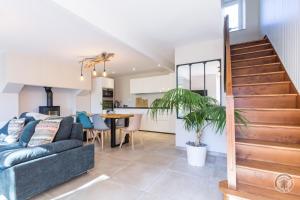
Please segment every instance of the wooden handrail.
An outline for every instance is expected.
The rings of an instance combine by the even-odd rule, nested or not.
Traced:
[[[225,84],[226,92],[227,96],[233,95],[232,88],[232,76],[231,59],[231,54],[230,43],[229,22],[229,18],[228,14],[225,18],[224,25],[224,38],[225,62],[225,72],[226,70],[225,77],[226,82]]]
[[[224,25],[224,60],[224,79],[225,81],[224,86],[226,93],[226,122],[227,144],[227,173],[228,187],[232,189],[236,189],[236,160],[235,137],[235,124],[234,103],[234,99],[232,85],[232,79],[231,56],[230,42],[229,23],[229,17],[228,14],[225,18]]]

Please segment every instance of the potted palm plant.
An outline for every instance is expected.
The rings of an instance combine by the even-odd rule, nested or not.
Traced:
[[[222,134],[226,124],[226,111],[224,106],[219,105],[218,101],[211,97],[206,96],[202,96],[189,90],[178,88],[177,89],[173,89],[165,93],[163,97],[155,100],[151,105],[151,109],[149,111],[152,118],[156,119],[159,114],[170,113],[180,110],[184,113],[183,118],[184,123],[186,131],[195,131],[196,136],[194,141],[189,141],[186,143],[187,151],[187,156],[189,164],[193,166],[204,166],[206,158],[207,150],[207,145],[202,143],[202,138],[204,131],[208,126],[212,126],[216,131],[218,133]],[[241,115],[240,111],[236,110],[235,113],[235,120],[242,124],[246,124],[246,119]]]

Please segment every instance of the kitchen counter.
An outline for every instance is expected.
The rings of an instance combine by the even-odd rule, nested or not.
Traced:
[[[113,108],[116,109],[151,109],[151,107],[119,107],[117,108]]]
[[[156,119],[152,119],[149,113],[148,114],[149,108],[147,107],[143,108],[137,107],[130,107],[126,108],[116,108],[114,109],[115,113],[120,114],[141,114],[143,115],[141,125],[141,130],[147,131],[158,132],[171,133],[175,133],[176,111],[172,114],[159,114]]]

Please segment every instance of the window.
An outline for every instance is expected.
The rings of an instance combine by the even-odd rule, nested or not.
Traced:
[[[215,60],[204,61],[198,62],[185,64],[177,65],[176,75],[177,79],[177,88],[181,88],[190,90],[201,95],[213,97],[221,103],[221,73],[220,75],[221,67],[221,62],[220,58]],[[181,118],[186,115],[189,110],[177,109],[177,118]]]
[[[229,25],[230,31],[235,31],[243,29],[245,29],[245,1],[243,0],[223,0],[223,10],[224,16],[229,15]]]

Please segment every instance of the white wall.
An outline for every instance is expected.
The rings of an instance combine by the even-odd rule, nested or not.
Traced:
[[[9,119],[14,116],[18,116],[21,112],[30,111],[38,111],[38,106],[42,105],[46,105],[46,101],[45,92],[42,86],[49,86],[54,87],[54,103],[61,106],[61,113],[63,116],[71,114],[76,110],[76,106],[81,107],[85,107],[86,106],[79,101],[77,104],[76,99],[75,91],[85,90],[89,90],[91,86],[90,76],[86,73],[85,77],[85,81],[80,81],[80,67],[74,59],[74,63],[66,62],[59,58],[49,57],[46,55],[41,55],[11,52],[2,52],[0,55],[0,111],[0,121]],[[30,85],[23,88],[24,85]]]
[[[19,113],[26,112],[38,112],[39,105],[40,106],[45,106],[47,105],[46,94],[45,90],[43,87],[31,86],[24,86],[19,95]],[[56,88],[52,88],[53,96],[53,102],[54,106],[60,106],[61,112],[61,116],[66,116],[74,114],[76,109],[76,90],[66,89]]]
[[[237,31],[231,32],[230,37],[231,35],[231,42],[232,44],[250,41],[253,40],[257,40],[261,38],[260,31],[260,0],[245,0],[246,6],[246,29]]]
[[[2,121],[6,121],[16,116],[18,116],[19,106],[19,96],[20,95],[16,94],[0,93],[0,122]]]
[[[61,88],[79,89],[86,90],[91,90],[91,81],[90,76],[86,75],[84,81],[80,81],[80,66],[77,60],[75,60],[72,62],[67,62],[57,57],[50,57],[46,55],[37,55],[14,52],[7,52],[5,57],[6,77],[6,81],[9,83],[19,83],[24,85],[41,86],[45,86]]]
[[[300,29],[300,0],[261,0],[261,26],[262,34],[266,34],[269,38],[274,46],[290,77],[297,88],[299,92],[300,90]]]
[[[176,65],[181,64],[208,60],[217,59],[223,59],[223,40],[222,38],[214,40],[195,43],[175,48],[175,61]],[[226,134],[219,135],[215,133],[215,131],[209,128],[205,131],[202,142],[208,145],[208,150],[214,152],[222,153],[226,153]],[[176,146],[181,147],[185,147],[185,143],[188,141],[194,141],[196,135],[192,132],[189,132],[184,129],[184,125],[182,120],[178,119],[176,121]]]
[[[18,102],[18,94],[1,93],[0,91],[0,122],[3,121],[9,120],[11,118],[18,115],[18,111],[19,107]],[[0,89],[2,89],[3,85],[3,81],[5,78],[5,55],[2,51],[0,54]]]

